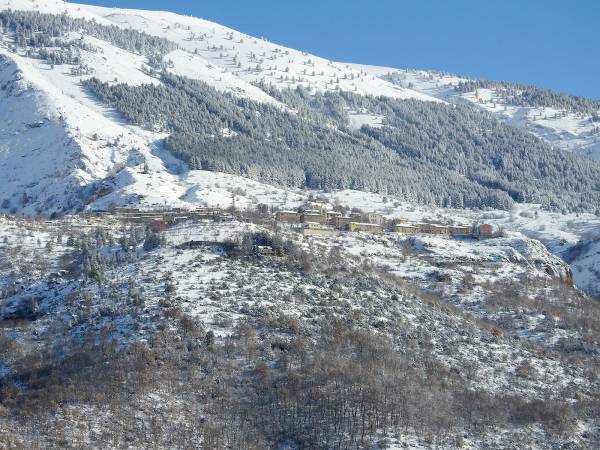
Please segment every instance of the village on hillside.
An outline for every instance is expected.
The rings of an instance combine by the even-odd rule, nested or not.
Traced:
[[[273,222],[278,225],[306,236],[336,236],[343,232],[372,234],[395,233],[402,235],[433,235],[443,237],[485,239],[501,237],[502,231],[487,223],[476,223],[469,225],[433,223],[428,221],[420,222],[412,222],[400,217],[390,219],[379,213],[356,210],[344,212],[327,209],[320,204],[308,203],[295,210],[276,210],[266,205],[258,205],[254,211],[241,211],[230,208],[226,209],[203,207],[194,209],[172,208],[168,207],[147,209],[135,207],[117,207],[107,211],[92,212],[87,214],[89,219],[100,218],[103,222],[107,219],[134,224],[149,225],[156,229],[164,229],[175,224],[187,221],[209,220],[222,222],[237,219],[257,223]]]
[[[479,224],[470,226],[464,225],[455,225],[431,223],[414,223],[402,218],[387,219],[383,215],[376,213],[355,211],[345,215],[341,212],[322,209],[307,209],[301,208],[297,211],[280,211],[275,214],[276,221],[289,224],[306,236],[332,236],[341,231],[373,233],[378,234],[386,232],[393,232],[406,235],[428,234],[432,235],[462,237],[472,237],[482,239],[497,237],[501,234],[494,229],[492,225],[486,224]]]

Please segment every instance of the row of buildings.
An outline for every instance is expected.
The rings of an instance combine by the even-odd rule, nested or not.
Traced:
[[[385,229],[386,221],[383,216],[375,213],[368,213],[366,214],[355,212],[345,215],[340,212],[325,210],[306,210],[302,211],[281,211],[276,213],[276,221],[299,225],[299,227],[305,235],[332,235],[337,233],[337,231],[360,231],[374,233],[382,233]]]
[[[493,227],[487,223],[475,226],[447,225],[428,223],[412,223],[402,219],[386,220],[384,216],[376,213],[363,213],[355,212],[345,215],[340,212],[324,210],[305,210],[303,211],[281,211],[276,213],[276,221],[297,225],[304,235],[316,235],[325,236],[334,235],[339,231],[364,232],[378,234],[386,231],[409,235],[425,234],[460,237],[490,238],[495,236]]]
[[[341,231],[360,232],[379,234],[387,231],[407,235],[417,235],[421,234],[460,237],[492,238],[498,235],[490,224],[483,224],[470,226],[427,223],[415,223],[400,219],[387,220],[383,215],[372,212],[367,213],[353,212],[346,214],[341,212],[322,209],[306,209],[298,211],[278,211],[275,217],[278,222],[288,223],[307,236],[332,236],[337,234]],[[192,210],[176,208],[168,208],[144,209],[132,207],[123,207],[104,212],[97,212],[91,215],[110,214],[112,218],[126,223],[161,225],[167,226],[190,220],[211,220],[216,221],[232,219],[232,215],[218,208],[203,207]]]
[[[466,237],[489,238],[496,237],[497,234],[494,230],[493,226],[488,224],[481,224],[472,226],[460,225],[447,225],[427,223],[417,223],[402,222],[394,224],[394,231],[401,234],[410,235],[424,234],[441,235],[460,237]]]
[[[114,219],[128,223],[139,224],[158,224],[171,225],[190,220],[225,220],[231,217],[229,214],[217,208],[202,207],[192,210],[180,208],[165,208],[145,209],[129,207],[117,207],[108,211],[96,213],[101,215],[106,214],[110,214]]]

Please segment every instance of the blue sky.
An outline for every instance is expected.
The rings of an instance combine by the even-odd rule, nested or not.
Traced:
[[[600,0],[340,0],[126,0],[87,0],[80,2],[107,6],[167,10],[209,19],[240,31],[334,60],[407,68],[432,69],[490,79],[522,82],[574,94],[600,99]]]

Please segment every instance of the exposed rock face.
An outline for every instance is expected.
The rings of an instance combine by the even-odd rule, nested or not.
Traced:
[[[566,273],[561,279],[565,285],[569,287],[573,287],[574,285],[573,274],[571,269],[569,266]]]
[[[562,280],[566,285],[573,286],[573,276],[570,266],[558,256],[554,255],[538,240],[521,237],[513,237],[489,239],[481,241],[471,241],[449,240],[426,237],[416,237],[411,240],[413,248],[418,252],[427,255],[427,258],[436,263],[454,263],[463,268],[470,265],[486,266],[491,269],[498,269],[504,266],[512,266],[518,272],[527,273],[531,276],[547,276]]]

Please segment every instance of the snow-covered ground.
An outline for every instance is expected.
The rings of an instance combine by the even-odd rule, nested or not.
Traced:
[[[515,237],[525,237],[538,240],[555,255],[565,260],[570,264],[575,284],[581,289],[595,295],[600,294],[600,217],[592,214],[564,214],[542,210],[539,205],[527,204],[516,205],[512,211],[479,211],[459,209],[449,209],[419,206],[397,201],[391,198],[380,195],[347,190],[338,192],[321,194],[332,206],[337,204],[369,211],[376,211],[390,218],[401,217],[413,222],[429,220],[444,224],[453,223],[467,225],[475,223],[489,223]]]
[[[321,91],[330,90],[343,90],[372,95],[383,95],[398,98],[413,98],[432,101],[438,100],[410,89],[402,88],[354,68],[349,64],[338,63],[250,36],[215,23],[198,18],[161,11],[151,11],[111,8],[69,3],[61,0],[1,0],[0,9],[35,10],[44,13],[60,14],[65,12],[74,17],[83,17],[104,24],[111,24],[142,31],[148,34],[166,38],[178,44],[182,48],[168,55],[165,59],[173,61],[173,72],[203,80],[216,87],[261,101],[273,101],[263,92],[250,84],[263,81],[279,87],[294,87],[300,85]]]
[[[600,217],[590,214],[565,214],[545,211],[537,205],[529,204],[516,205],[513,211],[448,209],[415,205],[379,194],[348,190],[329,192],[282,189],[241,177],[227,174],[202,171],[191,171],[183,182],[155,192],[147,191],[143,197],[138,199],[143,206],[170,205],[187,208],[197,205],[224,208],[235,206],[241,209],[252,208],[259,204],[284,210],[293,210],[312,199],[318,201],[326,208],[341,206],[380,213],[389,219],[401,218],[418,223],[426,220],[446,224],[469,225],[476,223],[489,223],[499,230],[503,230],[511,237],[533,239],[539,241],[553,254],[565,260],[570,264],[575,284],[585,291],[595,295],[600,293]],[[89,206],[98,209],[105,209],[111,204],[120,204],[125,191],[118,190]],[[166,186],[165,182],[158,182],[153,178],[165,176],[159,172],[155,174],[135,174],[137,181],[148,188],[155,186]],[[139,190],[128,185],[133,198]],[[179,191],[174,190],[172,186],[179,186]]]
[[[196,318],[218,336],[229,336],[238,319],[263,314],[276,317],[282,311],[308,324],[316,317],[335,316],[351,317],[353,310],[362,312],[370,324],[384,329],[398,323],[413,334],[422,328],[432,331],[437,337],[432,343],[434,354],[450,368],[460,368],[468,361],[476,365],[473,386],[494,393],[510,389],[535,398],[544,392],[550,380],[556,389],[585,383],[579,370],[568,369],[555,359],[530,352],[526,346],[516,345],[507,337],[492,338],[490,333],[478,331],[460,315],[445,309],[442,303],[430,304],[417,300],[418,285],[433,292],[443,285],[442,298],[452,301],[451,294],[462,286],[467,274],[475,277],[472,290],[461,297],[460,307],[483,318],[490,317],[483,308],[486,292],[502,279],[518,284],[525,279],[543,278],[550,282],[565,265],[537,242],[522,238],[511,238],[482,241],[433,237],[412,239],[393,234],[378,236],[360,233],[345,233],[339,237],[303,239],[300,234],[280,229],[281,236],[294,242],[314,257],[317,265],[331,257],[333,249],[338,248],[346,271],[356,268],[356,275],[371,265],[386,278],[397,277],[390,285],[376,283],[358,290],[334,278],[323,277],[317,270],[312,276],[291,268],[279,257],[237,258],[224,254],[218,243],[239,242],[245,232],[268,231],[257,225],[240,222],[185,222],[165,231],[163,247],[147,253],[139,246],[126,257],[122,256],[104,268],[104,283],[72,276],[47,277],[56,270],[62,256],[78,248],[69,242],[86,234],[90,242],[98,242],[102,253],[108,255],[120,252],[119,237],[133,234],[134,230],[107,217],[103,219],[74,218],[46,223],[0,218],[0,247],[6,253],[25,248],[47,256],[49,264],[44,270],[16,272],[4,264],[0,265],[0,286],[5,294],[0,306],[0,316],[9,314],[29,299],[35,299],[39,318],[23,331],[23,337],[39,340],[53,331],[52,323],[63,320],[69,324],[68,333],[75,334],[109,326],[120,342],[142,339],[155,330],[154,316],[163,308],[176,307]],[[514,376],[514,370],[524,358],[547,376],[533,380]],[[546,332],[543,344],[551,348],[562,328],[556,327]],[[142,296],[141,311],[132,314],[131,295]],[[185,248],[180,245],[191,241],[208,243],[198,248]],[[522,338],[535,339],[534,330],[523,330]],[[440,272],[451,273],[451,278],[442,281],[434,275]],[[26,252],[20,252],[13,258],[27,263]],[[485,358],[474,356],[485,346]],[[551,265],[556,272],[552,277],[545,269]]]
[[[84,41],[96,51],[80,50],[82,62],[93,70],[89,75],[72,75],[69,66],[51,66],[47,63],[9,50],[7,38],[0,40],[0,80],[2,84],[2,127],[0,131],[0,169],[9,175],[0,181],[0,199],[5,213],[11,211],[32,215],[71,212],[82,208],[90,193],[84,189],[107,179],[113,194],[97,203],[102,205],[127,203],[143,199],[147,203],[169,204],[214,202],[217,197],[205,189],[206,175],[185,171],[183,165],[163,150],[162,140],[165,136],[128,125],[112,111],[100,105],[80,84],[80,80],[94,76],[105,82],[119,81],[134,85],[160,82],[145,73],[146,58],[85,35]],[[203,81],[224,92],[283,106],[252,83],[265,82],[281,87],[305,86],[322,91],[339,89],[368,94],[427,100],[434,99],[339,64],[251,37],[204,20],[169,13],[105,8],[48,0],[0,0],[0,9],[28,10],[81,17],[101,23],[135,28],[176,42],[181,48],[166,56],[171,72]],[[357,113],[351,115],[354,126],[380,123],[380,118]],[[151,176],[142,176],[137,169],[145,160],[151,171]],[[94,188],[103,193],[107,192],[106,184]],[[76,33],[71,33],[70,39],[83,38]]]

